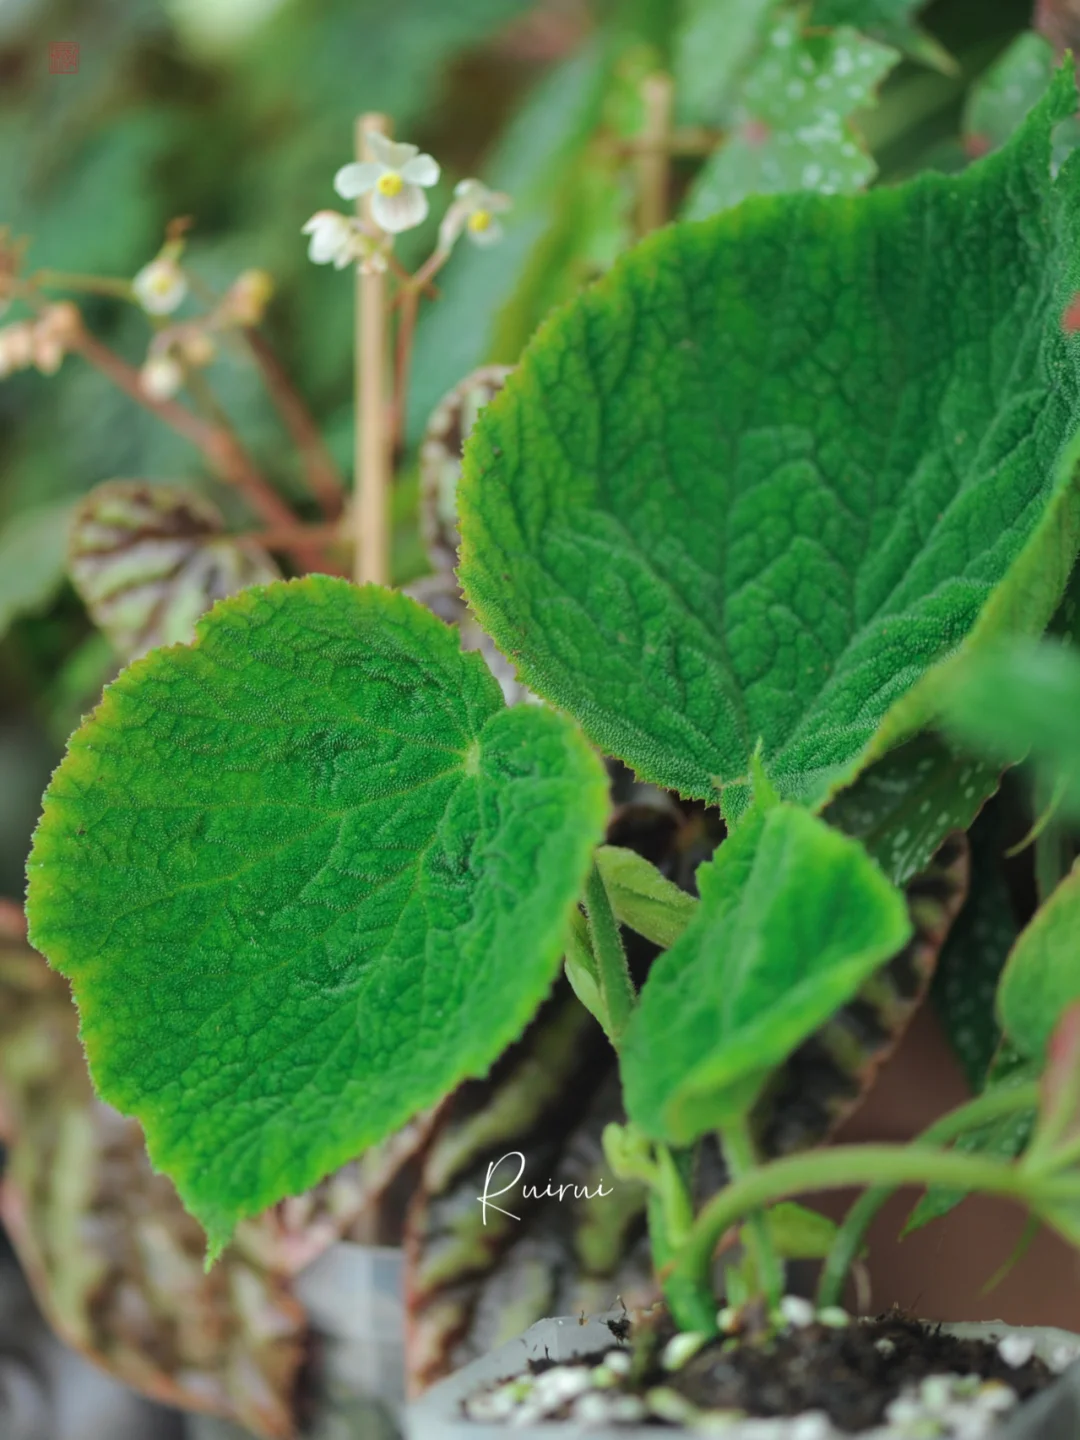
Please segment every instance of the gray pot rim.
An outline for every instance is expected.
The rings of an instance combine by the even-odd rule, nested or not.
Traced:
[[[461,1414],[460,1401],[486,1382],[510,1378],[522,1372],[526,1360],[549,1357],[564,1362],[612,1345],[614,1337],[604,1321],[619,1318],[621,1310],[590,1317],[583,1323],[578,1317],[557,1317],[537,1322],[518,1338],[500,1346],[442,1380],[405,1408],[405,1440],[494,1440],[495,1436],[512,1435],[518,1440],[647,1440],[656,1440],[665,1430],[657,1425],[584,1426],[568,1420],[512,1427],[468,1419]],[[1075,1364],[1053,1385],[1015,1412],[995,1433],[995,1440],[1075,1440],[1080,1433],[1080,1363]],[[1001,1322],[943,1323],[943,1329],[962,1338],[999,1339],[1008,1334],[1027,1335],[1035,1341],[1035,1353],[1048,1360],[1052,1350],[1063,1343],[1080,1344],[1080,1335],[1059,1328],[1014,1326]],[[739,1424],[724,1432],[725,1440],[741,1440]],[[680,1434],[679,1429],[666,1429],[668,1434]]]

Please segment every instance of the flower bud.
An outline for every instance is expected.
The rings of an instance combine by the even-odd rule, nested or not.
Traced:
[[[164,400],[172,398],[182,387],[184,380],[184,370],[179,361],[170,354],[150,355],[140,371],[140,386],[145,394],[152,400]]]

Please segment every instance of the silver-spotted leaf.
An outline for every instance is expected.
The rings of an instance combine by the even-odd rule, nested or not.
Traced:
[[[686,123],[729,123],[740,80],[765,39],[776,0],[684,0],[673,42],[673,73],[677,114]]]
[[[956,754],[938,735],[924,732],[869,766],[852,785],[838,793],[822,813],[825,820],[859,840],[895,885],[903,885],[927,866],[950,832],[967,830],[984,804],[1000,783],[1000,766]]]
[[[728,138],[704,165],[692,188],[682,213],[686,219],[702,219],[734,205],[748,195],[803,190],[833,193],[857,190],[872,180],[876,167],[850,124],[851,113],[870,104],[880,81],[899,60],[898,52],[845,26],[829,32],[804,34],[802,18],[795,14],[778,16],[756,61],[739,90]]]
[[[915,18],[918,11],[926,7],[927,0],[816,0],[809,15],[813,26],[849,25],[899,48],[912,57],[946,72],[956,70],[956,64],[936,39],[918,25]]]
[[[31,939],[74,986],[91,1073],[103,1098],[142,1121],[150,1153],[219,1247],[238,1220],[313,1184],[329,1171],[384,1138],[467,1076],[482,1074],[527,1022],[557,974],[567,922],[606,822],[607,784],[602,764],[570,721],[538,706],[507,707],[481,656],[462,653],[456,632],[407,597],[322,576],[243,591],[198,622],[196,644],[156,651],[124,671],[72,741],[47,793],[29,865]]]
[[[68,557],[70,575],[96,626],[108,637],[119,657],[128,662],[155,647],[192,639],[195,621],[216,602],[250,585],[267,583],[281,577],[277,565],[258,544],[226,535],[223,517],[210,501],[186,488],[135,481],[112,481],[96,487],[79,507],[70,526]]]
[[[1080,493],[1072,481],[1080,406],[1080,339],[1063,334],[1059,317],[1080,282],[1080,167],[1074,157],[1050,178],[1051,130],[1077,103],[1073,78],[1063,71],[1011,143],[957,176],[932,175],[862,196],[759,196],[705,223],[674,225],[645,241],[538,333],[501,394],[486,408],[468,444],[459,496],[462,585],[479,618],[530,687],[576,716],[592,739],[647,778],[687,795],[742,808],[750,755],[761,738],[768,770],[785,794],[816,800],[935,714],[936,664],[1004,629],[1040,630],[1053,612],[1080,540]]]
[[[904,945],[912,930],[904,899],[857,844],[799,807],[778,803],[767,809],[753,808],[709,862],[696,872],[702,900],[680,939],[655,961],[623,1038],[620,1061],[629,1117],[651,1136],[683,1145],[750,1109],[769,1073],[859,990],[861,984]]]

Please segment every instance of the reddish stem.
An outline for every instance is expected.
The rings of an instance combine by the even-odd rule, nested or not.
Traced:
[[[344,482],[303,399],[269,343],[257,329],[244,327],[243,334],[261,371],[267,390],[300,454],[309,487],[326,517],[331,520],[340,515],[344,507],[345,487]]]
[[[254,512],[271,527],[294,527],[296,523],[292,510],[261,475],[237,437],[227,430],[210,424],[173,399],[156,399],[147,395],[140,384],[139,372],[81,326],[68,341],[68,348],[95,366],[132,399],[153,413],[198,448],[221,478],[238,489]],[[291,550],[298,564],[309,571],[324,568],[319,547],[303,542]]]

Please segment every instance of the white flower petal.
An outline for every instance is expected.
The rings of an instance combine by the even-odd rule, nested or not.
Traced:
[[[371,131],[366,136],[367,146],[374,160],[384,169],[400,170],[414,157],[419,153],[418,147],[408,143],[396,143],[377,131]]]
[[[467,178],[458,182],[454,190],[455,197],[464,200],[471,199],[475,196],[481,199],[486,192],[487,188],[482,182],[474,178]]]
[[[397,195],[389,196],[376,190],[371,201],[373,219],[388,233],[399,233],[419,225],[428,216],[429,204],[423,189],[415,185],[405,185]]]
[[[333,262],[339,269],[347,264],[354,251],[355,236],[351,219],[334,211],[322,211],[313,216],[302,228],[302,233],[312,235],[308,250],[309,257],[314,263],[323,264]]]
[[[486,208],[496,214],[509,212],[513,207],[513,200],[509,195],[503,192],[488,191]]]
[[[401,168],[402,178],[408,183],[426,187],[434,186],[439,179],[440,167],[432,156],[424,154],[418,154],[404,164]]]
[[[344,199],[354,199],[370,191],[375,185],[383,172],[384,167],[379,163],[373,162],[355,162],[345,165],[336,172],[333,183],[335,191]]]
[[[479,247],[484,248],[495,245],[502,239],[504,231],[501,222],[493,218],[484,229],[467,228],[467,233],[471,241]]]

